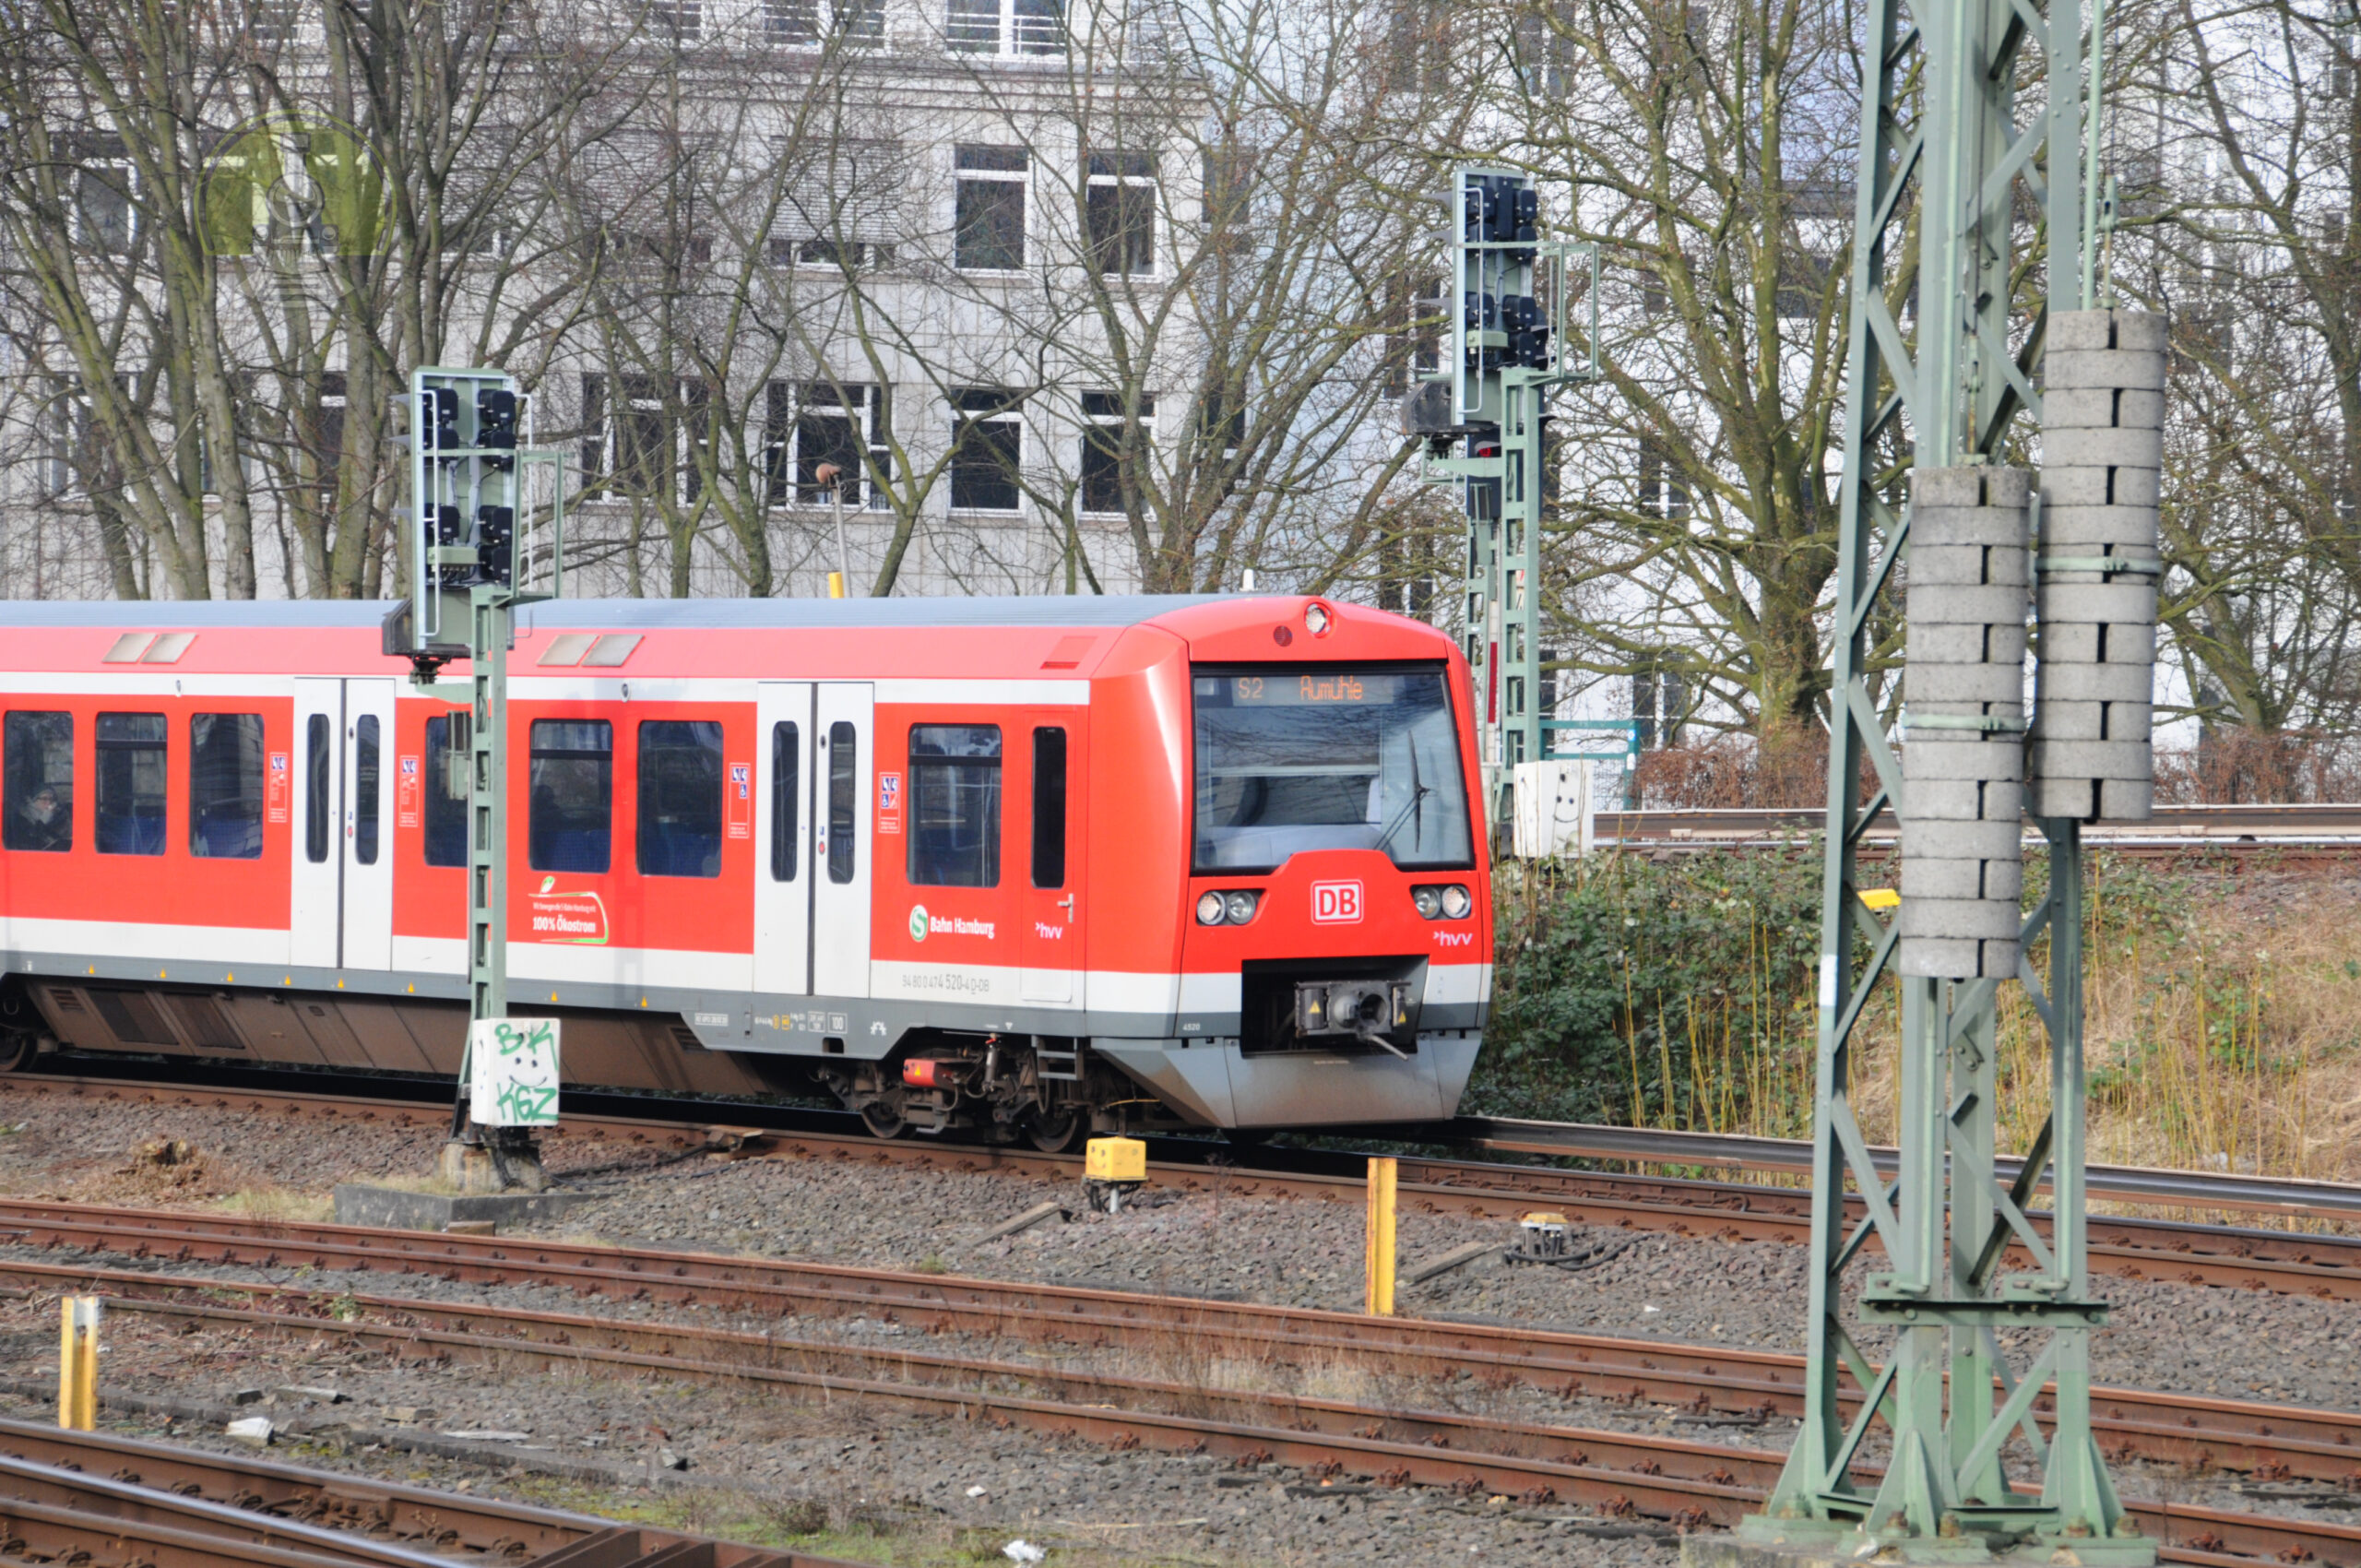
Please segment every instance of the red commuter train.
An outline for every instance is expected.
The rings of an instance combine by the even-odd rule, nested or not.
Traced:
[[[564,1075],[575,1084],[728,1094],[827,1091],[882,1135],[960,1126],[1054,1148],[1109,1127],[1282,1128],[1432,1120],[1453,1114],[1481,1039],[1493,966],[1490,903],[1467,670],[1450,637],[1416,621],[1313,598],[550,601],[521,609],[510,670],[510,1006],[564,1019]],[[0,1028],[18,1065],[50,1041],[90,1051],[454,1074],[465,1031],[465,772],[453,766],[446,696],[420,691],[380,643],[385,604],[17,602],[0,608]]]

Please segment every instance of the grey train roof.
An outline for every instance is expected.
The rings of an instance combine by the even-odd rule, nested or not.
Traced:
[[[518,629],[584,627],[624,630],[976,627],[1044,625],[1130,626],[1179,609],[1231,597],[1200,595],[1078,596],[848,599],[559,600],[527,605],[518,610]],[[338,629],[377,626],[394,608],[394,601],[318,600],[0,600],[0,626]]]

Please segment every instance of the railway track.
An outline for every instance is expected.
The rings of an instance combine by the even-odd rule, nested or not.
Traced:
[[[1804,1242],[1809,1229],[1807,1194],[1793,1188],[1478,1161],[1403,1158],[1399,1169],[1401,1204],[1418,1210],[1499,1220],[1545,1204],[1582,1225],[1738,1241]],[[2361,1236],[2209,1226],[2148,1218],[2093,1216],[2089,1266],[2100,1276],[2361,1301]],[[888,1162],[965,1171],[998,1170],[1051,1181],[1075,1178],[1079,1158],[1014,1148],[790,1130],[712,1119],[670,1120],[566,1110],[566,1133],[626,1149],[753,1158]],[[441,1127],[443,1108],[410,1100],[138,1081],[104,1076],[19,1074],[0,1081],[20,1092],[397,1126]],[[1364,1203],[1359,1157],[1305,1150],[1311,1170],[1245,1170],[1205,1162],[1223,1148],[1202,1140],[1152,1139],[1151,1179],[1177,1189]],[[1578,1146],[1621,1151],[1608,1158],[1664,1158],[1688,1138],[1710,1164],[1744,1156],[1767,1161],[1780,1152],[1776,1142],[1549,1123],[1479,1123],[1521,1149],[1553,1138],[1560,1154]],[[2351,1215],[2360,1193],[2332,1184],[2231,1180],[2222,1207],[2253,1206],[2281,1217],[2340,1223]],[[2178,1196],[2199,1190],[2200,1173],[2131,1171]],[[666,1101],[668,1111],[750,1113],[774,1108]],[[1274,1160],[1296,1152],[1267,1150]]]
[[[960,1419],[998,1421],[1108,1443],[1223,1454],[1248,1467],[1275,1462],[1312,1473],[1515,1495],[1535,1505],[1563,1501],[1669,1520],[1682,1527],[1729,1524],[1756,1504],[1784,1459],[1775,1451],[1655,1434],[1502,1420],[1455,1412],[1368,1408],[1355,1404],[968,1356],[940,1355],[702,1326],[371,1295],[72,1265],[6,1262],[0,1274],[37,1289],[99,1287],[116,1311],[175,1322],[193,1331],[319,1339],[401,1360],[492,1361],[510,1372],[564,1366],[577,1372],[736,1384],[829,1400],[860,1397]],[[2130,1511],[2173,1562],[2229,1562],[2266,1559],[2361,1564],[2361,1530],[2301,1517],[2135,1501]],[[2307,1418],[2329,1432],[2336,1418],[2215,1401],[2156,1405],[2148,1422],[2118,1421],[2109,1395],[2106,1436],[2125,1455],[2221,1463],[2223,1453],[2201,1446],[2206,1431],[2169,1424],[2201,1408],[2219,1432],[2244,1420],[2253,1438],[2237,1455],[2283,1479],[2355,1454],[2331,1437],[2269,1438],[2271,1421]],[[1135,1327],[1186,1336],[1213,1311],[1360,1324],[1334,1315],[1158,1299],[1124,1299]],[[718,1299],[725,1287],[692,1277],[694,1269],[748,1270],[747,1261],[651,1254],[623,1262],[615,1284],[631,1284],[630,1266],[677,1268],[665,1288]],[[1370,1327],[1433,1337],[1419,1353],[1430,1360],[1455,1355],[1461,1326],[1397,1323]],[[1632,1352],[1752,1362],[1776,1360],[1631,1342]],[[928,1278],[924,1287],[943,1293],[991,1289],[988,1282]],[[950,1306],[948,1295],[908,1306],[919,1318]],[[514,1258],[502,1261],[523,1277],[541,1277]],[[1372,1338],[1362,1350],[1382,1359],[1393,1353]],[[1065,1333],[1089,1332],[1069,1313]],[[1035,1291],[1056,1301],[1083,1292]],[[918,1277],[897,1277],[901,1289],[919,1289]],[[1525,1334],[1536,1346],[1563,1336]]]
[[[900,1316],[931,1331],[956,1330],[1016,1337],[1036,1344],[1118,1344],[1163,1348],[1183,1339],[1201,1350],[1247,1356],[1280,1351],[1292,1360],[1353,1360],[1422,1376],[1461,1374],[1615,1400],[1643,1401],[1758,1419],[1800,1410],[1801,1359],[1781,1354],[1412,1319],[1377,1319],[1305,1309],[843,1267],[780,1260],[322,1225],[271,1223],[55,1204],[0,1202],[0,1232],[34,1244],[72,1247],[143,1260],[429,1274],[468,1283],[553,1285],[616,1300],[651,1300],[764,1314]],[[2361,1416],[2114,1389],[2102,1396],[2104,1432],[2153,1460],[2251,1469],[2290,1468],[2313,1479],[2342,1481],[2361,1467]],[[42,1265],[36,1276],[49,1282],[84,1277],[79,1265]]]
[[[446,1568],[474,1562],[529,1568],[858,1568],[836,1560],[721,1541],[473,1496],[372,1480],[160,1443],[0,1419],[0,1550],[19,1561],[75,1562],[92,1568]]]
[[[2277,853],[2291,859],[2342,858],[2361,851],[2361,804],[2159,805],[2148,823],[2099,823],[2084,827],[2084,842],[2091,847],[2143,858]],[[1596,842],[1604,849],[1675,855],[1714,849],[1772,848],[1794,844],[1824,827],[1824,812],[1816,808],[1704,809],[1599,812],[1595,818]],[[1889,811],[1874,820],[1863,836],[1862,848],[1869,854],[1891,851],[1899,841],[1896,821]]]
[[[928,1331],[988,1335],[1043,1347],[1109,1346],[1242,1361],[1346,1362],[1406,1377],[1470,1377],[1495,1386],[1514,1383],[1570,1396],[1675,1407],[1711,1425],[1753,1424],[1802,1412],[1803,1359],[1787,1354],[1412,1318],[1373,1318],[1319,1310],[847,1267],[783,1260],[325,1225],[273,1223],[57,1204],[0,1201],[0,1237],[145,1261],[420,1274],[471,1284],[557,1286],[613,1301],[650,1301],[771,1316],[891,1317]],[[2347,1482],[2361,1469],[2361,1414],[2110,1388],[2094,1400],[2100,1440],[2151,1461]],[[27,1285],[68,1284],[89,1276],[78,1265],[47,1265],[22,1274]]]

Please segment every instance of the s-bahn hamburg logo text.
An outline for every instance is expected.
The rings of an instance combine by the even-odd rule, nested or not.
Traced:
[[[600,895],[593,891],[558,892],[555,876],[545,876],[538,888],[528,894],[528,923],[531,938],[536,941],[605,945],[610,940],[608,919]]]
[[[931,915],[923,905],[913,905],[908,927],[912,941],[923,942],[930,934],[944,934],[979,936],[989,941],[995,938],[996,921],[973,920],[964,917]]]
[[[1363,919],[1363,884],[1357,880],[1315,883],[1311,885],[1311,919],[1316,923],[1358,923]]]

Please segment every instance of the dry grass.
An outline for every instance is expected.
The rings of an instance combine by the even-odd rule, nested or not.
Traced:
[[[2098,857],[2085,921],[2089,1158],[2094,1162],[2226,1170],[2338,1181],[2361,1181],[2361,888],[2343,878],[2240,867],[2176,875]],[[1728,1007],[1696,1009],[1691,1026],[1693,1126],[1790,1138],[1809,1132],[1814,1021],[1805,996],[1753,1038],[1731,1038]],[[2011,984],[2000,989],[1998,1039],[2003,1148],[2023,1150],[2049,1111],[2047,1038],[2023,990]],[[1855,1034],[1853,1105],[1871,1142],[1892,1142],[1898,1076],[1898,1021],[1893,989],[1886,986],[1865,1012]],[[2036,968],[2047,968],[2047,943],[2034,949]],[[1651,1068],[1633,1056],[1634,1077]]]

